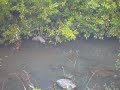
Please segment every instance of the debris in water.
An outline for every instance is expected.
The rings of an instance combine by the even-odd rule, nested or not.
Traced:
[[[39,41],[44,44],[45,44],[45,39],[44,39],[40,36],[35,36],[37,37],[33,37],[32,40],[35,41]]]
[[[1,66],[2,62],[0,61],[0,68],[2,65]]]
[[[74,76],[70,74],[66,74],[65,77],[65,78],[72,79],[73,77]]]
[[[5,56],[3,57],[7,57],[9,56]]]
[[[58,85],[64,89],[68,89],[71,90],[75,88],[76,86],[71,80],[67,79],[60,79],[56,81]]]

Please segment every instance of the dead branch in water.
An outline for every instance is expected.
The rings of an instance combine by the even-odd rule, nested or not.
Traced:
[[[86,82],[85,89],[84,90],[88,89],[89,87],[88,86],[93,77],[99,70],[97,70],[93,72],[90,78],[89,77],[87,84]]]
[[[34,87],[34,85],[31,80],[30,76],[28,72],[24,70],[21,71],[23,72],[19,72],[11,73],[8,75],[8,78],[12,76],[14,77],[12,78],[17,78],[17,81],[18,79],[21,84],[23,88],[23,90],[34,90],[35,89],[42,90],[38,87]],[[4,86],[5,84],[3,82],[2,89],[3,90],[4,90]]]
[[[15,75],[15,76],[21,83],[24,89],[25,90],[27,90],[25,86],[25,85],[21,79],[17,74],[18,73],[12,73],[9,75]]]

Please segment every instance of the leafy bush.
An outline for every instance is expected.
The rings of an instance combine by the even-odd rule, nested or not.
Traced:
[[[116,70],[120,71],[120,59],[119,59],[117,59],[115,64]],[[120,58],[120,54],[119,52],[118,57]]]
[[[12,42],[16,41],[17,38],[26,35],[31,36],[31,32],[32,32],[36,29],[34,28],[39,28],[40,35],[46,36],[46,37],[54,39],[58,42],[68,41],[77,39],[75,38],[82,35],[86,38],[93,34],[94,38],[104,39],[104,36],[111,37],[116,37],[120,38],[120,10],[119,12],[120,6],[120,2],[117,0],[103,0],[99,1],[95,0],[17,0],[19,1],[11,0],[0,0],[0,37],[1,37],[5,38],[1,40],[5,41],[9,41]]]
[[[120,89],[116,87],[114,83],[109,84],[111,85],[107,85],[105,84],[104,86],[105,90],[120,90]]]

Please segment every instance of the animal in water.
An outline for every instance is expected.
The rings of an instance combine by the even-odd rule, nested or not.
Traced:
[[[42,44],[46,44],[44,43],[46,42],[44,38],[40,36],[36,36],[31,39],[34,41],[38,41],[42,43]]]

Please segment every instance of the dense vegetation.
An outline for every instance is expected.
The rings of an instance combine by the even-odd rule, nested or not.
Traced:
[[[7,42],[13,43],[17,40],[19,40],[24,37],[29,37],[33,36],[34,32],[35,29],[38,28],[38,34],[45,38],[49,38],[49,40],[53,40],[59,42],[61,42],[69,40],[75,40],[77,36],[78,37],[82,36],[86,38],[87,38],[91,35],[95,38],[103,39],[105,36],[110,37],[115,37],[120,38],[120,0],[0,0],[0,43]]]

